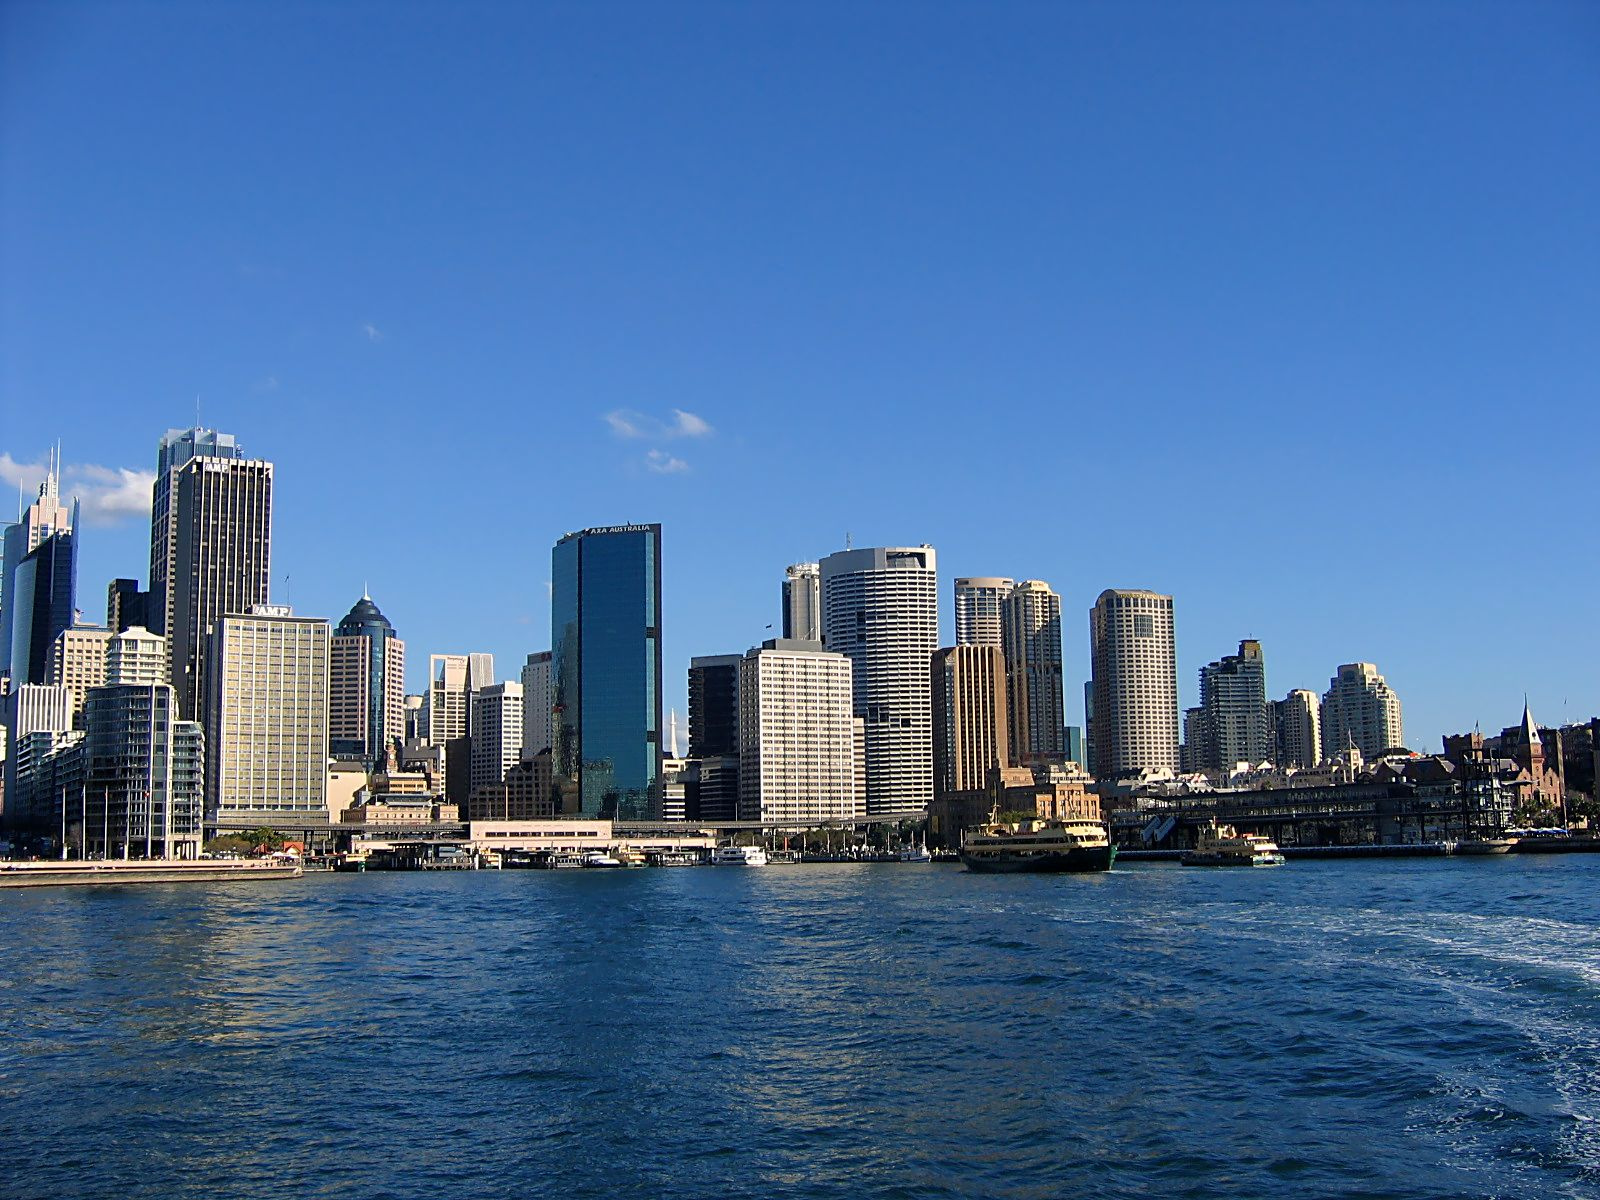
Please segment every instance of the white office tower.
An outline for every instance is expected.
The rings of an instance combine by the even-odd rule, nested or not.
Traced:
[[[823,640],[819,566],[815,563],[797,563],[786,568],[786,576],[782,586],[783,607],[782,636],[787,639],[818,641]]]
[[[524,703],[523,758],[533,758],[541,752],[552,748],[551,675],[552,651],[530,653],[520,673]]]
[[[1033,756],[1058,755],[1065,752],[1060,596],[1045,582],[1027,579],[1010,590],[1002,605],[1002,645],[1005,656],[1011,763],[1025,766]]]
[[[930,671],[931,656],[938,646],[937,557],[931,545],[847,550],[825,557],[820,564],[825,647],[852,660],[854,713],[864,719],[866,782],[865,814],[872,816],[922,810],[931,802],[933,780]]]
[[[209,781],[207,810],[213,815],[238,818],[260,814],[264,820],[282,814],[325,813],[328,754],[331,626],[327,620],[295,617],[287,606],[258,605],[247,615],[229,615],[220,619],[209,650],[211,694],[205,731]]]
[[[1310,768],[1318,766],[1322,761],[1321,720],[1321,701],[1316,692],[1305,689],[1297,689],[1289,692],[1285,698],[1272,704],[1275,749],[1274,764],[1281,768]]]
[[[472,788],[502,783],[507,773],[523,756],[524,694],[521,683],[507,682],[486,686],[472,693],[472,732],[470,783]]]
[[[818,642],[795,639],[772,639],[747,653],[739,667],[739,747],[740,819],[803,822],[852,819],[860,813],[856,791],[851,661],[843,655],[824,651]]]
[[[49,663],[45,683],[65,687],[73,694],[75,711],[81,711],[88,689],[104,686],[106,682],[106,663],[107,647],[112,635],[109,628],[75,625],[60,632],[51,647]]]
[[[106,681],[108,685],[126,685],[149,686],[169,682],[167,640],[140,626],[133,626],[111,637],[106,644]]]
[[[954,580],[956,645],[982,645],[1003,646],[1003,604],[1015,585],[1013,579],[997,577],[965,577]]]
[[[1091,611],[1094,764],[1093,773],[1097,779],[1108,780],[1147,769],[1179,770],[1179,735],[1173,597],[1143,590],[1105,590]]]
[[[1368,761],[1378,758],[1384,751],[1404,746],[1401,702],[1372,663],[1342,664],[1322,700],[1322,751],[1330,759],[1354,745]]]
[[[429,690],[426,699],[428,718],[428,743],[436,747],[443,747],[447,742],[467,735],[469,730],[468,685],[468,655],[435,654],[430,656]]]

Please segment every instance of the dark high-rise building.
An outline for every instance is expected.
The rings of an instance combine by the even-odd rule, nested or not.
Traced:
[[[248,614],[254,606],[269,601],[272,463],[245,458],[234,436],[198,428],[169,431],[159,444],[157,477],[153,491],[149,616],[152,630],[168,637],[172,685],[177,689],[182,718],[197,719],[206,700],[205,662],[209,637],[223,616]]]
[[[12,573],[10,661],[9,670],[12,686],[48,683],[52,647],[58,635],[73,625],[75,592],[75,535],[70,529],[51,534],[20,559]]]
[[[593,528],[564,536],[553,549],[552,632],[552,681],[553,784],[562,814],[627,820],[658,818],[661,806],[662,713],[660,524]]]
[[[118,578],[112,581],[108,587],[106,624],[113,634],[122,633],[133,627],[149,628],[148,604],[149,592],[139,590],[138,580]]]
[[[688,674],[689,758],[694,759],[739,754],[739,672],[742,656],[738,655],[692,657]]]

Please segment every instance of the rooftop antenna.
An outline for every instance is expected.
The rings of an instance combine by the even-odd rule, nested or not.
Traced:
[[[846,536],[846,549],[849,550],[853,548],[851,532],[847,531]]]
[[[283,588],[284,594],[283,603],[285,607],[289,606],[290,602],[289,598],[290,594],[289,586],[291,577],[289,573],[285,573]]]
[[[197,432],[202,428],[201,419],[201,398],[200,394],[196,394],[195,401],[195,406],[196,416],[195,425]]]

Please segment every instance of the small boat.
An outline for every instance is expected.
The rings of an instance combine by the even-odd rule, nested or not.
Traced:
[[[585,853],[582,857],[580,864],[583,868],[594,868],[599,869],[620,868],[624,866],[623,862],[606,851],[594,850]]]
[[[1184,853],[1180,861],[1183,865],[1198,866],[1282,866],[1287,860],[1272,840],[1264,836],[1252,834],[1239,834],[1230,826],[1211,821],[1200,830],[1196,847]]]
[[[997,808],[991,810],[989,822],[964,832],[960,856],[968,871],[978,873],[1077,873],[1109,870],[1115,860],[1116,850],[1103,823],[1089,820],[1070,821],[1026,819],[1015,822],[1000,822]]]
[[[1517,845],[1520,839],[1516,837],[1505,837],[1485,836],[1460,840],[1455,843],[1453,852],[1457,855],[1471,855],[1478,856],[1507,854]]]
[[[717,849],[711,860],[714,865],[723,866],[764,866],[768,864],[768,858],[765,850],[759,846],[724,845]]]
[[[909,863],[927,863],[933,861],[933,856],[925,845],[909,845],[901,848],[898,854],[898,861]]]

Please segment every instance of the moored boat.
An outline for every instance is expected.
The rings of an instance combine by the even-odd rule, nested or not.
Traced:
[[[1188,866],[1276,866],[1285,864],[1286,858],[1271,839],[1261,835],[1237,833],[1231,826],[1218,824],[1213,821],[1200,830],[1196,847],[1183,855],[1180,861]]]
[[[1109,870],[1115,860],[1116,850],[1103,823],[1089,820],[1047,820],[1027,819],[1016,822],[1001,822],[996,811],[991,811],[989,822],[965,832],[960,856],[969,871],[980,873],[1077,873]]]
[[[724,845],[717,849],[711,860],[714,865],[723,866],[727,865],[738,866],[764,866],[768,864],[767,854],[761,846]]]
[[[1520,839],[1515,837],[1484,836],[1460,840],[1454,844],[1453,851],[1455,855],[1474,855],[1478,856],[1507,854],[1517,845]]]

